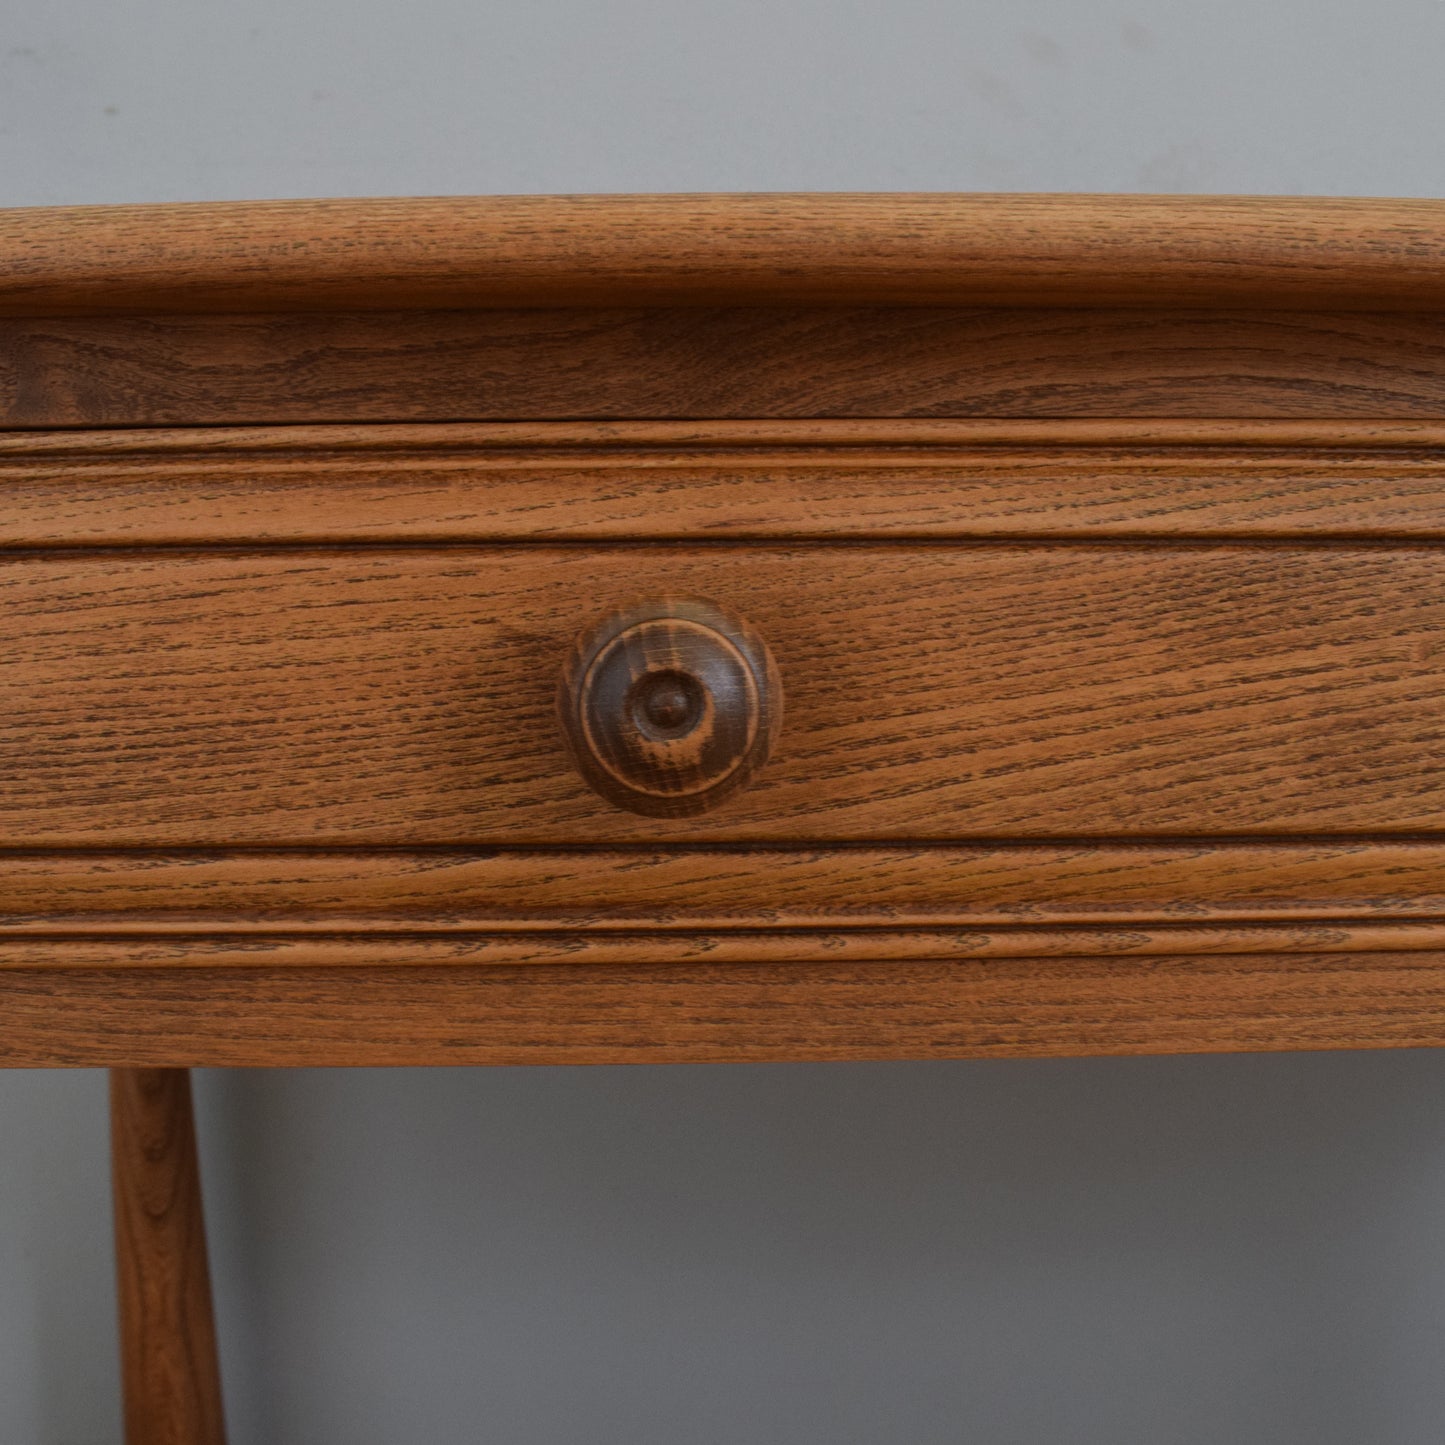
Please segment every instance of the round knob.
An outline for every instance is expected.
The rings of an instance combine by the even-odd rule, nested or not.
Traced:
[[[563,732],[582,777],[603,797],[631,811],[658,816],[682,816],[706,812],[742,786],[765,763],[782,723],[782,687],[776,665],[763,639],[743,620],[700,598],[643,602],[611,614],[579,638],[563,670],[557,699]]]

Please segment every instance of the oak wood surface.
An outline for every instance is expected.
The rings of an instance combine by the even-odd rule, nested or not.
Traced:
[[[0,855],[0,940],[18,934],[65,935],[368,930],[427,932],[805,929],[1106,925],[1138,930],[1141,943],[1152,925],[1323,923],[1335,928],[1445,919],[1445,841],[1354,840],[1238,843],[1196,840],[1171,843],[988,844],[933,847],[656,847],[398,851],[8,852]]]
[[[1176,418],[1031,419],[874,417],[862,419],[798,418],[710,420],[536,421],[410,425],[368,424],[101,429],[41,431],[0,429],[0,455],[77,457],[234,452],[286,453],[323,444],[348,456],[414,447],[445,452],[459,447],[551,452],[600,447],[696,447],[917,446],[943,447],[1065,445],[1083,447],[1314,448],[1347,454],[1351,448],[1417,449],[1441,446],[1445,423],[1423,420]]]
[[[1061,836],[1422,833],[1445,828],[1445,554],[1432,545],[1184,545],[554,547],[13,554],[0,568],[8,650],[0,670],[0,844],[16,847],[556,844],[712,840],[962,840]],[[552,709],[557,674],[578,625],[635,596],[700,593],[745,614],[769,639],[788,693],[788,717],[767,772],[715,812],[696,819],[636,819],[597,799],[571,768]]]
[[[465,973],[517,966],[538,967],[735,965],[840,962],[872,966],[982,958],[1180,958],[1201,955],[1266,954],[1281,959],[1302,956],[1433,953],[1445,946],[1445,921],[1436,918],[1413,921],[1338,919],[1299,922],[1001,926],[986,928],[833,928],[777,929],[735,924],[719,930],[581,931],[564,926],[547,931],[480,933],[440,929],[361,928],[348,932],[290,932],[283,928],[151,933],[101,930],[90,933],[8,934],[0,937],[0,974],[41,968],[60,973],[124,967],[145,974],[180,967],[195,972],[198,990],[210,974],[220,969],[346,969],[361,966],[404,971],[441,966]]]
[[[127,1065],[853,1058],[1445,1043],[1445,550],[1445,203],[927,197],[537,198],[0,212],[0,952],[0,1060]],[[573,774],[551,705],[557,671],[579,626],[645,596],[707,596],[751,619],[774,647],[789,713],[769,769],[713,815],[639,819],[596,800]]]
[[[365,543],[396,541],[983,538],[1445,538],[1445,424],[1426,422],[977,421],[452,424],[0,433],[0,546],[167,545],[204,542]]]
[[[125,1437],[127,1445],[224,1445],[225,1437],[189,1079],[185,1070],[172,1068],[117,1068],[111,1074],[112,1155]]]
[[[1399,419],[1445,417],[1445,325],[1422,298],[1419,310],[1398,312],[1066,308],[744,308],[201,315],[0,317],[0,426],[25,427],[636,418],[1007,417]]]
[[[1199,196],[978,195],[897,193],[471,197],[83,207],[0,211],[0,312],[39,314],[96,310],[217,309],[616,304],[618,298],[668,303],[874,300],[913,303],[1225,301],[1418,307],[1445,302],[1445,201]]]
[[[1167,957],[986,958],[892,963],[798,962],[466,968],[418,967],[21,970],[0,972],[0,1058],[15,1066],[190,1064],[214,1066],[634,1063],[1026,1056],[1360,1047],[1416,1047],[1445,1045],[1445,952],[1362,953]]]

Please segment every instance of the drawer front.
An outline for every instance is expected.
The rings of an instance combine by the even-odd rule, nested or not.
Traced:
[[[967,840],[1015,837],[1415,833],[1445,825],[1445,554],[1431,546],[1255,544],[963,544],[621,545],[116,552],[14,556],[0,564],[7,642],[0,682],[0,836],[8,846],[560,844],[671,840]],[[558,673],[576,631],[634,597],[707,596],[747,617],[769,642],[784,680],[785,719],[772,761],[742,794],[697,819],[636,818],[592,794],[569,761],[553,710]]]
[[[286,428],[8,435],[0,446],[0,594],[6,617],[0,695],[0,1061],[90,1063],[493,1063],[1051,1053],[1435,1043],[1445,1038],[1445,722],[1445,430],[1438,423],[1307,421],[801,422]],[[558,678],[579,631],[634,599],[702,596],[749,620],[777,659],[785,713],[771,758],[741,791],[699,817],[642,817],[602,801],[573,767],[553,705]]]

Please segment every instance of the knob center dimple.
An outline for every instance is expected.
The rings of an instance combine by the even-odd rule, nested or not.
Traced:
[[[703,688],[696,678],[677,670],[662,670],[643,677],[635,686],[633,702],[634,717],[644,731],[660,737],[680,737],[693,729],[703,712]]]

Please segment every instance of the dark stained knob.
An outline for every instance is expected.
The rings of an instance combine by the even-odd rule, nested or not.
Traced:
[[[584,779],[603,797],[630,811],[657,816],[687,816],[709,810],[746,783],[767,759],[782,722],[782,687],[776,664],[763,640],[744,620],[702,599],[667,599],[638,603],[613,613],[579,637],[563,670],[557,698],[562,728],[574,760]]]

